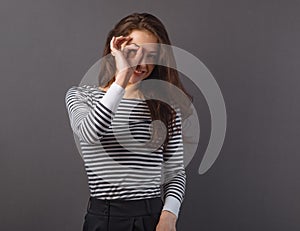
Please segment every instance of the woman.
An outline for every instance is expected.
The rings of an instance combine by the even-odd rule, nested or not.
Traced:
[[[180,208],[184,196],[186,179],[183,161],[183,149],[181,129],[182,116],[189,106],[181,101],[176,102],[169,87],[162,88],[156,87],[143,87],[148,80],[164,80],[180,89],[188,95],[185,91],[180,81],[176,70],[166,66],[154,65],[162,59],[174,62],[174,57],[167,53],[158,45],[163,44],[171,45],[166,29],[158,18],[148,13],[133,13],[120,20],[110,32],[107,38],[103,55],[112,57],[114,62],[102,62],[99,77],[99,86],[73,86],[67,91],[65,99],[72,129],[75,134],[79,138],[89,182],[90,197],[83,227],[84,231],[130,231],[134,230],[155,231],[175,231]],[[164,95],[175,104],[172,105],[159,100],[159,96]],[[159,121],[163,123],[152,123]]]

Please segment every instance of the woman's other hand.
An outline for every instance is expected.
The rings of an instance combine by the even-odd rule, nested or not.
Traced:
[[[156,231],[176,231],[176,222],[177,218],[176,215],[171,212],[164,210],[163,210],[160,216],[159,222],[158,223],[156,227]]]
[[[121,36],[116,37],[114,35],[110,43],[111,54],[115,57],[116,67],[116,72],[115,79],[116,83],[123,87],[124,88],[126,87],[130,77],[134,71],[134,67],[138,65],[142,58],[143,54],[142,55],[143,50],[142,47],[140,47],[135,44],[126,45],[131,39],[128,35],[127,37]]]

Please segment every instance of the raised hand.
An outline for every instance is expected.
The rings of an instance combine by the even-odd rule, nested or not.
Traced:
[[[130,77],[132,74],[134,70],[135,66],[137,66],[140,62],[143,56],[143,51],[142,47],[138,46],[135,44],[125,45],[132,39],[128,36],[126,37],[122,36],[114,37],[114,35],[111,41],[110,40],[110,45],[111,53],[115,58],[116,65],[116,69],[115,82],[124,88],[126,87]]]

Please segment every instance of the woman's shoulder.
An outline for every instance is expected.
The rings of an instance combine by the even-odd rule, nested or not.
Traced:
[[[100,90],[97,86],[85,85],[78,85],[80,86],[72,85],[67,91],[65,97],[66,100],[77,100],[84,101],[92,103],[93,102],[95,98],[101,98],[104,94],[104,92]]]
[[[94,85],[90,86],[92,85],[82,85],[78,86],[74,85],[70,87],[67,91],[68,92],[75,92],[85,94],[88,96],[90,96],[98,94],[102,95],[106,92],[104,91],[98,87]]]

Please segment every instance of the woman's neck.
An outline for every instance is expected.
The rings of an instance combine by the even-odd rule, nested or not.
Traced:
[[[140,82],[138,82],[136,83],[127,85],[127,88],[126,86],[125,91],[124,98],[129,98],[140,99],[144,99],[143,95],[140,90]]]

